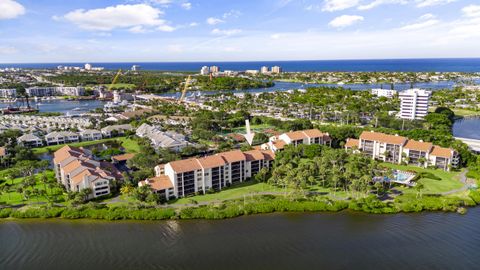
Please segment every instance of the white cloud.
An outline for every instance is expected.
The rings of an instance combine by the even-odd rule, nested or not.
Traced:
[[[272,34],[270,37],[273,39],[280,39],[281,38],[281,34]]]
[[[15,1],[11,0],[0,0],[0,20],[7,19],[12,19],[22,15],[25,14],[25,9],[22,5]]]
[[[219,35],[228,36],[240,33],[241,32],[243,32],[239,29],[233,29],[223,30],[216,28],[211,31],[211,33],[215,35]]]
[[[161,25],[155,29],[157,29],[157,30],[165,32],[172,32],[176,30],[176,28],[168,25]]]
[[[199,25],[197,22],[193,22],[188,25],[191,27],[195,27]]]
[[[147,4],[136,4],[134,5],[120,5],[103,8],[87,10],[79,9],[68,13],[63,16],[64,19],[75,24],[79,27],[86,30],[101,31],[110,31],[119,28],[128,28],[131,30],[136,31],[153,27],[163,31],[163,29],[171,29],[172,27],[167,25],[165,20],[160,19],[160,17],[163,13],[162,11]]]
[[[440,21],[436,19],[436,16],[430,13],[428,13],[421,16],[413,23],[404,26],[399,29],[404,30],[417,30],[429,27],[438,24]]]
[[[18,51],[15,47],[9,46],[0,46],[0,54],[14,54],[18,52]]]
[[[470,17],[480,17],[480,5],[470,5],[463,8],[462,7],[462,12],[463,12],[465,16]]]
[[[371,2],[370,3],[358,6],[358,9],[361,10],[367,10],[372,9],[378,6],[386,4],[405,4],[409,3],[405,0],[375,0]]]
[[[418,3],[415,5],[418,7],[426,7],[439,5],[443,5],[457,1],[458,0],[417,0],[414,2]]]
[[[357,6],[359,4],[359,0],[325,0],[324,3],[322,10],[323,11],[328,11],[330,12],[342,10]]]
[[[362,21],[364,20],[364,17],[356,15],[343,15],[335,18],[331,21],[330,21],[328,25],[335,28],[342,28],[347,27]]]
[[[182,3],[181,6],[183,8],[187,10],[190,10],[192,8],[192,4],[189,2],[184,2],[186,3]]]
[[[229,17],[237,18],[243,14],[240,11],[236,10],[230,10],[230,11],[223,14],[222,17],[224,19],[231,18]]]
[[[213,17],[209,17],[208,19],[207,17],[207,21],[206,19],[207,24],[212,25],[214,25],[225,22],[224,20],[217,18]]]

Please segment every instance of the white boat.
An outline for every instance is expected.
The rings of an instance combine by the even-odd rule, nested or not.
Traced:
[[[81,111],[82,109],[78,107],[77,107],[73,109],[71,110],[73,111]]]

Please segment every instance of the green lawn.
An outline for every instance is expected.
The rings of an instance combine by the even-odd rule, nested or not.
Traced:
[[[116,83],[112,85],[113,90],[114,89],[116,88],[119,89],[117,88],[132,89],[136,87],[136,85],[134,84],[120,83]],[[103,86],[107,87],[107,88],[111,86],[111,84],[104,84]]]
[[[125,137],[118,137],[114,138],[109,138],[100,140],[92,141],[88,141],[76,143],[71,143],[67,145],[78,147],[89,146],[107,142],[109,141],[113,141],[117,140],[122,142],[122,146],[125,148],[128,153],[138,153],[140,150],[138,143],[133,139],[132,139]],[[50,151],[55,151],[61,148],[67,144],[61,144],[63,145],[55,145],[47,146],[39,148],[34,148],[33,150],[34,154],[41,154],[46,153]]]
[[[284,189],[277,187],[264,183],[248,182],[242,183],[223,190],[219,192],[211,194],[201,195],[184,198],[179,199],[171,203],[174,204],[189,204],[193,200],[198,202],[215,201],[220,201],[238,198],[240,198],[245,195],[253,195],[260,192],[284,192]]]
[[[17,192],[16,188],[20,186],[24,178],[17,178],[12,180],[14,181],[9,180],[0,184],[0,188],[4,189],[3,186],[10,185],[10,191],[0,193],[0,202],[2,202],[15,205],[15,204],[30,203],[44,202],[48,202],[47,196],[30,196],[29,200],[25,200],[22,194]],[[51,189],[47,186],[40,182],[41,174],[35,175],[37,181],[34,188],[38,190],[46,190],[47,194],[56,199],[57,202],[61,202],[64,201],[63,190],[59,188],[55,188]],[[47,171],[47,176],[51,179],[55,178],[54,171]],[[28,188],[28,190],[32,191],[32,188]]]
[[[266,124],[262,124],[258,125],[251,125],[251,128],[252,132],[257,131],[257,132],[261,132],[266,129],[274,129],[274,127],[270,125]],[[238,127],[236,128],[230,129],[228,133],[242,133],[242,134],[246,133],[246,127],[244,126],[240,127]]]
[[[410,171],[431,173],[437,177],[441,178],[441,180],[438,180],[426,178],[421,178],[417,181],[425,186],[423,193],[428,194],[436,194],[453,190],[461,188],[463,185],[459,180],[459,176],[460,172],[449,172],[438,169],[426,169],[414,166],[409,166],[399,165],[387,163],[381,163],[387,167],[404,171]],[[411,188],[401,188],[405,193],[416,192]]]

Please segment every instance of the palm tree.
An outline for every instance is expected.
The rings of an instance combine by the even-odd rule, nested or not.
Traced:
[[[415,186],[415,190],[417,191],[416,197],[417,199],[420,195],[420,198],[422,198],[422,192],[424,188],[424,185],[421,183],[417,183]]]

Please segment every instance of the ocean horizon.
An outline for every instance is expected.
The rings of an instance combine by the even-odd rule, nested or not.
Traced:
[[[94,66],[101,67],[110,70],[122,69],[126,70],[130,69],[133,65],[139,65],[141,70],[164,71],[183,71],[190,72],[199,71],[202,66],[210,66],[214,65],[219,66],[221,70],[234,70],[238,71],[250,69],[259,69],[263,66],[278,66],[282,67],[283,71],[292,72],[342,72],[380,72],[384,71],[389,72],[480,72],[480,58],[435,58],[417,59],[413,58],[411,59],[382,59],[360,60],[331,60],[265,61],[205,61],[183,62],[88,62]],[[0,63],[0,68],[21,68],[50,69],[55,68],[60,65],[65,66],[78,66],[83,67],[86,62],[82,63],[78,62],[59,62],[57,63]]]

